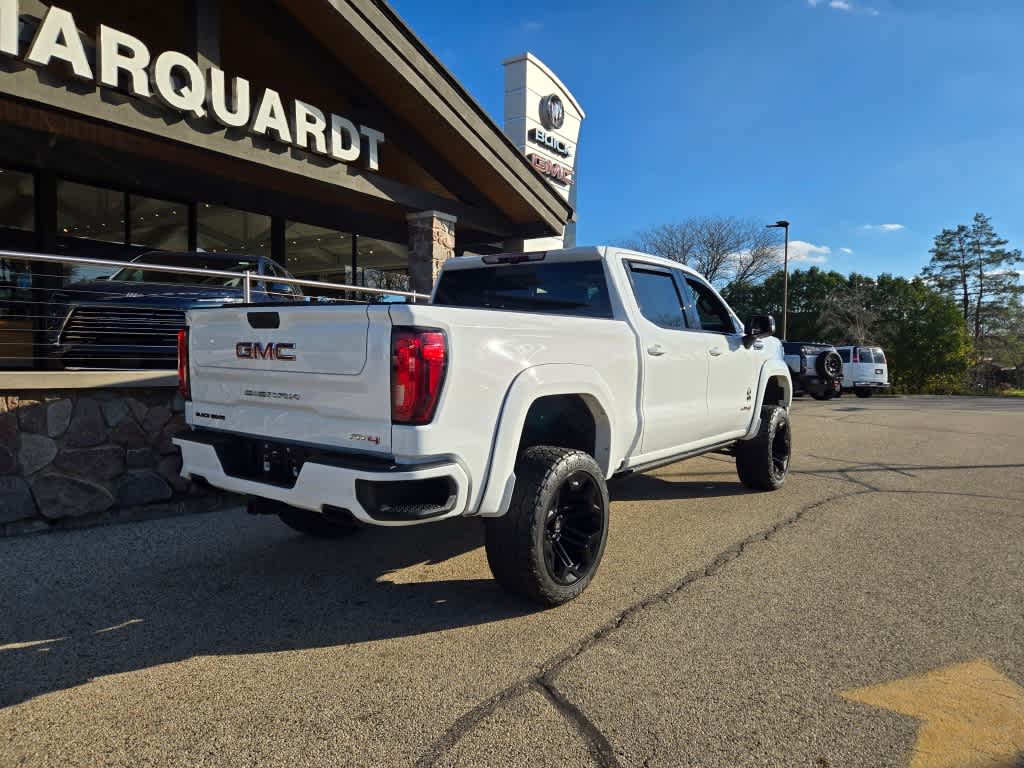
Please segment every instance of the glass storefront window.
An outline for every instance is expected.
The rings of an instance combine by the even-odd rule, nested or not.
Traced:
[[[207,203],[199,203],[197,213],[198,232],[197,237],[197,246],[201,251],[271,256],[271,217],[264,215]]]
[[[406,245],[377,239],[359,236],[357,240],[357,263],[359,283],[367,287],[401,290],[408,290],[408,250]]]
[[[0,248],[7,250],[34,250],[32,231],[34,227],[34,179],[33,174],[0,168]],[[29,263],[0,258],[0,337],[18,330],[23,337],[30,325],[31,281],[31,267]],[[15,356],[11,351],[16,345],[10,339],[0,338],[0,358]],[[31,336],[27,346],[31,349]]]
[[[4,169],[0,169],[0,228],[31,231],[34,227],[34,179],[32,174],[28,173]]]
[[[130,238],[133,245],[171,251],[186,251],[188,247],[188,205],[131,194],[129,200],[129,210],[131,222]]]
[[[349,282],[351,277],[352,251],[352,236],[348,233],[302,223],[288,221],[285,230],[286,269],[296,277],[335,282]]]
[[[125,243],[125,193],[118,191],[62,180],[58,184],[58,236],[84,238],[102,242]]]

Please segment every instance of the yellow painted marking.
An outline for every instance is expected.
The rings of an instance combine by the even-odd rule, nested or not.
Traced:
[[[843,692],[845,698],[910,716],[922,721],[910,768],[1013,768],[1020,765],[1018,758],[1024,754],[1024,689],[1001,673],[986,660],[975,660],[892,682]]]

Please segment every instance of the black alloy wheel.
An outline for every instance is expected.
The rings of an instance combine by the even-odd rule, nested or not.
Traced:
[[[772,491],[782,487],[788,475],[792,450],[791,430],[788,411],[780,406],[763,406],[759,432],[754,438],[738,442],[735,448],[736,467],[739,478],[743,485],[754,490]]]
[[[505,589],[548,607],[560,605],[581,595],[597,573],[608,539],[610,502],[603,472],[591,455],[579,450],[546,445],[524,448],[516,463],[514,492],[508,510],[504,515],[485,519],[485,545],[488,562],[495,578]]]
[[[791,454],[791,436],[788,419],[781,421],[777,424],[772,437],[771,446],[772,476],[781,482],[787,476]]]
[[[599,491],[591,475],[580,470],[566,478],[558,489],[546,516],[543,547],[545,565],[550,578],[559,585],[569,586],[590,575],[596,565],[604,532],[604,520]]]

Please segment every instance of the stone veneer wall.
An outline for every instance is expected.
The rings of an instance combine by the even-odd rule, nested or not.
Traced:
[[[0,535],[85,526],[120,519],[136,519],[208,511],[239,500],[235,497],[195,486],[180,477],[181,458],[170,438],[186,429],[183,400],[173,388],[161,389],[131,389],[10,392],[0,392]]]

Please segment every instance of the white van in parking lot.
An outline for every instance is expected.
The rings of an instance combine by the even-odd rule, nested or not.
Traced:
[[[889,387],[886,356],[880,347],[855,346],[836,346],[843,363],[843,374],[842,385],[843,391],[852,391],[859,397],[870,397],[877,390],[882,390]]]

